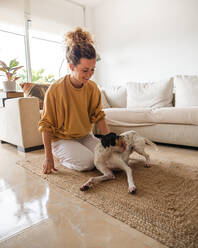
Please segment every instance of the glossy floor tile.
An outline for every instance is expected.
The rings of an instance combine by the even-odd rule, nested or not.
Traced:
[[[45,247],[51,248],[55,247],[88,248],[118,248],[122,247],[129,248],[161,248],[165,246],[106,214],[93,206],[50,184],[40,178],[33,175],[17,165],[16,161],[25,158],[31,158],[43,153],[43,150],[36,151],[25,154],[17,151],[14,146],[7,144],[0,144],[0,155],[1,159],[0,166],[0,248],[17,248],[26,247],[30,248]],[[197,156],[197,151],[162,146],[160,149],[164,151],[164,156],[168,156],[181,159],[181,153],[186,160]]]

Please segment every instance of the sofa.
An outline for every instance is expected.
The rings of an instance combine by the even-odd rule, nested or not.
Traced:
[[[198,147],[198,76],[176,75],[178,76],[156,82],[130,82],[115,86],[101,87],[102,100],[107,122],[110,130],[118,134],[132,129],[136,131],[141,135],[146,137],[155,142],[162,143],[193,147]]]
[[[124,84],[105,87],[101,87],[101,92],[103,108],[106,115],[106,119],[110,130],[119,134],[132,129],[136,131],[141,135],[146,137],[155,142],[178,145],[193,147],[198,147],[198,76],[185,76],[178,76],[157,82],[128,82]],[[31,95],[30,97],[24,97],[9,99],[5,100],[5,107],[0,108],[0,139],[1,143],[7,142],[17,146],[18,150],[25,152],[37,149],[41,149],[43,145],[41,134],[38,130],[38,122],[40,118],[40,99]],[[96,127],[93,132],[98,133]]]

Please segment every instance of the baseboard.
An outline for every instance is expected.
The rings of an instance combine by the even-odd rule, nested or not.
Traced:
[[[30,147],[26,148],[19,146],[17,146],[17,150],[21,152],[29,152],[42,149],[44,148],[44,145],[40,145],[38,146]]]
[[[0,139],[0,144],[7,144],[17,147],[17,150],[21,152],[29,152],[42,149],[44,148],[44,145],[35,146],[26,148],[19,146],[17,146],[8,142],[1,140]]]
[[[2,140],[0,140],[0,144],[3,144],[8,143]]]
[[[165,146],[174,147],[187,149],[198,150],[198,147],[192,146],[183,145],[175,144],[171,144],[167,143],[157,142],[154,141],[154,143],[157,143],[156,144]]]

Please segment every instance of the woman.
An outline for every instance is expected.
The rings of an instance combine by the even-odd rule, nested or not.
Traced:
[[[43,164],[43,173],[48,174],[55,170],[53,155],[59,159],[62,165],[72,169],[80,171],[89,170],[94,167],[93,160],[93,151],[98,141],[92,133],[93,125],[95,124],[102,134],[108,134],[109,130],[105,120],[105,115],[102,109],[100,92],[96,84],[92,81],[90,79],[94,72],[96,61],[96,53],[90,33],[83,31],[82,28],[76,28],[73,32],[69,32],[65,35],[66,49],[66,57],[71,73],[60,79],[52,85],[51,85],[46,94],[44,103],[44,107],[41,119],[39,123],[39,129],[42,133],[45,152],[45,160]]]

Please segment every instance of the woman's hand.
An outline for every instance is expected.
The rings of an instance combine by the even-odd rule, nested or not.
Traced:
[[[43,141],[45,150],[45,159],[43,165],[43,173],[46,174],[50,174],[53,170],[56,171],[58,170],[54,167],[54,161],[52,152],[51,143],[51,132],[47,131],[43,131],[42,134]]]
[[[96,126],[100,131],[101,134],[104,135],[108,134],[110,131],[105,119],[104,117],[103,119],[99,120],[96,124]]]
[[[58,170],[54,167],[54,162],[53,155],[49,157],[46,157],[43,164],[43,173],[46,174],[50,174],[53,170],[56,171]]]

